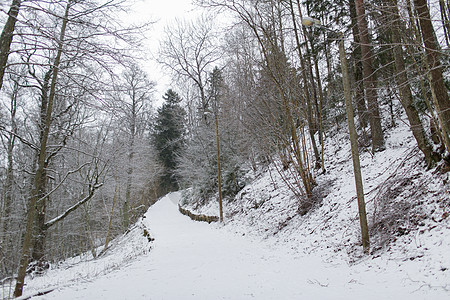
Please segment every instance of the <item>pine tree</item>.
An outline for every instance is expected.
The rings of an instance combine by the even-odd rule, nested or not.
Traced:
[[[158,157],[164,168],[161,178],[161,187],[164,192],[172,191],[178,189],[178,178],[175,171],[177,167],[177,157],[184,145],[184,125],[185,111],[180,105],[181,100],[179,95],[170,88],[162,98],[166,101],[160,109],[159,107],[153,134],[153,138]]]

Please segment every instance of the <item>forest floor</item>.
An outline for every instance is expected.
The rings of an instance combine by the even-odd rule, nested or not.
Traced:
[[[290,191],[272,163],[249,175],[249,184],[233,199],[224,201],[225,224],[195,222],[178,212],[177,206],[181,198],[181,193],[170,194],[159,201],[124,235],[114,240],[108,250],[96,260],[89,254],[73,258],[52,266],[45,274],[26,278],[25,299],[74,299],[396,299],[450,299],[450,175],[437,168],[426,170],[419,152],[405,123],[400,123],[386,134],[386,150],[373,155],[367,151],[361,151],[361,162],[371,239],[371,253],[365,256],[362,250],[350,150],[345,132],[338,132],[326,140],[326,174],[315,173],[317,185],[307,210],[299,209],[306,205]],[[217,216],[218,209],[216,200],[203,207],[182,199],[183,206],[194,212]],[[4,283],[1,298],[6,298],[11,292]],[[293,178],[286,175],[284,180],[293,182]]]

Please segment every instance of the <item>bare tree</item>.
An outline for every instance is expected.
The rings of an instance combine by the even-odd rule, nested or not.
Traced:
[[[119,115],[117,116],[122,124],[126,124],[124,130],[128,140],[127,143],[128,152],[127,157],[128,161],[127,165],[127,179],[125,196],[125,200],[123,206],[123,223],[125,228],[128,228],[130,219],[130,207],[132,191],[133,172],[135,167],[136,139],[140,139],[144,138],[145,130],[149,128],[151,105],[150,98],[153,91],[154,83],[149,80],[146,73],[134,63],[130,63],[126,68],[122,75],[122,82],[118,84],[116,92],[114,96],[117,102]]]
[[[359,39],[361,43],[361,60],[363,68],[363,80],[368,107],[368,113],[372,138],[372,152],[381,151],[385,149],[383,132],[381,125],[381,118],[378,104],[376,86],[376,82],[374,76],[374,72],[372,59],[373,55],[371,49],[371,45],[365,11],[364,0],[355,0],[355,4],[357,17],[357,21],[359,32]]]
[[[26,271],[29,262],[32,243],[33,226],[36,211],[35,207],[43,192],[40,190],[41,182],[45,180],[44,175],[45,170],[46,150],[52,117],[53,103],[55,96],[56,85],[63,47],[69,13],[72,0],[68,0],[60,33],[57,52],[53,65],[52,72],[52,76],[48,102],[46,112],[46,118],[45,127],[41,138],[40,145],[38,164],[34,178],[33,188],[28,206],[26,231],[23,241],[22,251],[14,295],[16,298],[22,295],[23,288]]]
[[[182,21],[178,20],[174,26],[166,28],[164,40],[160,43],[159,58],[159,62],[167,69],[171,70],[176,77],[182,77],[186,78],[193,83],[198,90],[200,100],[198,105],[203,114],[209,106],[208,100],[206,94],[206,88],[208,73],[219,58],[219,47],[215,42],[215,36],[213,23],[205,16],[192,22]]]
[[[34,259],[39,260],[43,258],[45,251],[45,243],[48,229],[57,224],[93,198],[95,191],[103,185],[100,178],[105,168],[104,162],[98,160],[98,155],[93,154],[72,168],[59,165],[72,149],[75,153],[82,150],[68,147],[70,140],[85,122],[89,121],[89,113],[85,113],[87,107],[102,107],[104,103],[102,99],[109,87],[104,74],[113,74],[111,65],[123,62],[125,57],[131,57],[126,48],[130,43],[133,33],[140,32],[140,28],[121,28],[112,19],[106,26],[103,21],[109,12],[120,9],[124,1],[120,0],[100,2],[67,0],[47,3],[30,7],[30,14],[34,17],[27,20],[27,26],[23,26],[19,35],[23,48],[18,50],[16,55],[29,67],[29,76],[37,83],[28,87],[40,90],[38,137],[30,135],[33,142],[29,145],[35,145],[36,157],[31,168],[33,176],[28,208],[26,233],[24,237],[16,287],[14,295],[22,295],[24,277],[31,253]],[[81,194],[71,194],[71,202],[62,207],[63,213],[48,220],[50,216],[47,211],[50,196],[62,191],[67,179],[84,172],[88,174],[80,178],[85,181],[81,186]],[[47,26],[47,22],[53,22],[56,26]],[[115,41],[116,47],[111,47],[111,41]],[[33,228],[37,228],[35,236]],[[54,33],[59,28],[59,34]]]
[[[411,91],[411,88],[405,63],[405,55],[402,46],[402,42],[401,33],[404,29],[399,14],[397,0],[388,1],[386,0],[384,13],[387,15],[385,20],[394,20],[391,22],[387,22],[391,32],[392,42],[393,44],[392,49],[394,57],[396,70],[396,78],[397,84],[400,94],[400,102],[404,108],[409,121],[411,130],[417,142],[419,148],[424,154],[427,165],[431,167],[435,163],[440,160],[440,156],[436,153],[434,151],[430,144],[420,119],[419,113],[414,105],[413,95]]]
[[[15,26],[18,16],[20,8],[22,1],[20,0],[13,0],[10,7],[7,20],[3,28],[0,38],[0,91],[3,83],[3,79],[7,65],[8,57],[10,53],[10,49],[14,34]]]
[[[438,119],[442,129],[442,133],[447,150],[450,152],[450,141],[449,137],[450,133],[450,103],[448,93],[448,88],[445,86],[443,74],[443,68],[440,59],[441,59],[440,48],[436,38],[436,34],[431,19],[427,1],[423,0],[414,0],[414,5],[418,15],[422,40],[425,47],[426,60],[430,74],[430,83],[432,94],[437,110]]]

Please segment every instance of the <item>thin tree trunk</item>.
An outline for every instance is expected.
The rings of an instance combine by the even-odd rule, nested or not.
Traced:
[[[111,213],[109,220],[107,235],[106,236],[104,248],[100,254],[100,255],[106,251],[109,245],[109,244],[111,233],[112,222],[113,218],[115,205],[117,201],[117,196],[118,192],[117,189],[117,185],[116,185],[114,194],[113,198],[113,202],[112,206]]]
[[[97,256],[96,250],[95,249],[94,240],[92,236],[92,233],[90,223],[89,209],[85,203],[84,207],[85,211],[86,231],[87,238],[89,243],[89,247],[93,258],[96,258]]]
[[[124,229],[127,230],[129,226],[130,218],[130,204],[129,200],[131,197],[131,183],[132,185],[131,178],[131,173],[128,173],[127,176],[127,182],[125,196],[125,200],[123,204],[123,212],[122,216],[123,220],[122,219]]]
[[[368,122],[367,108],[364,95],[363,78],[361,58],[361,51],[360,42],[355,3],[354,1],[349,1],[350,9],[351,25],[355,45],[352,56],[354,60],[354,65],[353,70],[356,89],[355,100],[357,108],[359,125],[361,129],[366,129]],[[362,131],[365,132],[365,130]]]
[[[8,229],[9,225],[13,200],[14,175],[13,154],[15,143],[15,138],[17,131],[16,121],[17,103],[17,95],[19,90],[19,86],[18,82],[15,82],[11,98],[10,112],[11,130],[7,139],[7,165],[5,187],[5,197],[3,215],[3,231],[2,238],[1,242],[4,249],[9,249],[9,245],[10,239],[7,238]]]
[[[10,52],[10,48],[13,38],[16,23],[21,4],[21,0],[13,0],[8,13],[8,18],[5,24],[2,32],[0,38],[0,91],[1,89],[4,75],[8,58]]]
[[[223,213],[222,192],[221,172],[220,155],[220,149],[219,132],[218,115],[217,106],[215,109],[215,122],[216,140],[217,160],[217,166],[218,184],[219,204],[219,218],[220,222],[223,222]]]
[[[449,46],[450,48],[450,22],[447,14],[446,5],[444,1],[445,0],[439,0],[440,6],[440,11],[442,20],[442,24],[444,32],[445,40],[448,48]]]
[[[40,184],[45,172],[44,168],[46,160],[46,151],[52,117],[53,104],[56,90],[56,85],[63,48],[63,44],[67,25],[69,12],[72,0],[68,0],[58,42],[58,49],[53,66],[53,71],[46,117],[46,122],[39,152],[38,166],[34,177],[34,181],[29,203],[28,204],[26,229],[22,244],[22,252],[18,270],[18,274],[15,287],[14,296],[18,297],[22,295],[26,271],[30,257],[30,252],[32,245],[32,240],[36,209],[36,205],[39,198],[40,189]]]
[[[437,108],[438,118],[444,135],[444,139],[449,140],[450,120],[450,103],[447,89],[445,86],[443,75],[443,69],[440,60],[441,55],[439,51],[439,46],[435,38],[435,32],[431,22],[430,14],[426,0],[414,0],[415,8],[418,14],[422,37],[425,49],[426,58],[430,72],[430,83],[432,90],[433,96]],[[448,143],[446,143],[447,150],[450,151]]]
[[[363,187],[357,139],[357,134],[354,122],[354,117],[353,113],[349,78],[347,60],[345,52],[343,35],[339,42],[339,49],[343,79],[347,118],[351,145],[351,149],[355,181],[357,196],[359,215],[360,224],[363,248],[363,251],[368,254],[370,249],[370,244],[365,204]]]
[[[311,89],[313,93],[312,98],[314,104],[310,104],[311,108],[310,119],[312,124],[309,126],[310,136],[316,161],[316,167],[317,169],[321,168],[322,161],[317,146],[314,135],[317,129],[317,120],[313,116],[312,111],[314,108],[316,112],[316,116],[319,121],[319,132],[320,130],[320,111],[318,101],[318,89],[316,85],[315,80],[313,73],[312,66],[310,58],[311,52],[307,43],[306,44],[306,48],[307,54],[306,63],[309,74],[311,85]],[[304,36],[306,41],[306,35],[304,31]],[[319,136],[320,138],[320,131]]]
[[[48,161],[46,161],[44,167],[44,171],[40,181],[38,198],[40,199],[36,205],[36,223],[35,227],[34,240],[32,255],[32,260],[40,262],[44,257],[46,234],[45,220],[46,214],[46,206],[48,197],[43,198],[42,196],[45,195],[47,188],[47,176],[46,172]],[[43,83],[41,89],[41,97],[40,120],[40,141],[42,141],[44,135],[44,131],[46,126],[46,116],[48,107],[49,87],[52,74],[52,69],[45,73]]]
[[[323,120],[323,116],[324,100],[322,83],[320,75],[318,60],[316,55],[315,54],[313,59],[314,63],[314,67],[316,75],[318,88],[319,100],[318,108],[319,128],[319,136],[321,148],[321,160],[322,172],[324,175],[326,171],[325,167],[324,152],[324,138],[325,132],[324,134]],[[314,45],[312,43],[311,46],[312,53],[316,54],[315,53]]]
[[[419,148],[424,154],[427,165],[431,166],[440,159],[439,155],[434,152],[427,138],[418,113],[414,105],[410,86],[408,81],[404,59],[404,55],[401,43],[401,34],[400,29],[401,22],[398,11],[397,0],[391,0],[391,7],[392,13],[388,18],[393,18],[394,22],[391,28],[392,34],[393,50],[396,69],[396,79],[400,94],[400,99],[408,118],[413,135],[417,142]]]
[[[305,87],[306,112],[309,132],[313,148],[314,154],[316,161],[316,168],[320,168],[322,162],[321,161],[314,135],[314,130],[312,114],[311,94],[309,86],[309,82],[306,70],[305,60],[302,54],[301,49],[299,35],[297,26],[297,22],[295,18],[295,14],[293,5],[292,1],[293,0],[289,1],[291,13],[292,20],[294,28],[294,31],[296,42],[299,58],[300,59],[302,72],[301,72]],[[297,1],[298,10],[301,18],[301,12],[300,5],[299,1]]]
[[[436,110],[434,108],[429,98],[428,94],[428,90],[422,77],[418,78],[420,84],[421,92],[431,116],[430,121],[430,127],[436,129],[434,132],[432,130],[432,138],[437,135],[439,139],[437,143],[441,142],[444,148],[450,148],[450,142],[448,138],[448,135],[446,136],[443,131],[439,130],[440,126],[439,117],[435,115]],[[429,70],[425,55],[422,50],[421,52],[420,64],[415,57],[417,48],[412,46],[410,40],[407,40],[404,44],[408,45],[406,48],[409,56],[412,60],[417,73],[420,74],[429,74]],[[413,33],[411,38],[416,45],[421,45],[422,39],[418,28],[419,24],[417,23],[419,22],[414,13],[410,2],[415,0],[411,0],[406,3],[409,19],[409,24]],[[401,29],[406,32],[406,27]],[[434,93],[432,96],[434,102]],[[402,37],[406,37],[403,34]]]
[[[370,43],[367,23],[365,13],[364,3],[363,0],[355,0],[355,5],[356,9],[359,33],[361,44],[361,58],[363,69],[363,80],[368,107],[368,111],[372,141],[372,152],[381,151],[385,149],[383,131],[382,133],[381,120],[377,98],[376,85],[373,73],[372,54]]]
[[[130,218],[130,209],[131,197],[132,183],[132,179],[134,168],[133,164],[134,152],[134,147],[136,135],[136,103],[137,99],[136,98],[135,91],[133,90],[132,98],[130,128],[129,126],[130,134],[130,139],[129,148],[127,178],[127,182],[125,196],[125,201],[123,207],[123,223],[126,230],[129,226]]]

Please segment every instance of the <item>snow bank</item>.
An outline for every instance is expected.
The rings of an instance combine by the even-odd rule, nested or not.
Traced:
[[[23,299],[29,299],[30,295],[36,295],[43,292],[72,285],[81,282],[88,282],[99,276],[107,274],[117,269],[125,267],[137,258],[148,254],[152,247],[152,239],[145,215],[125,233],[111,241],[108,249],[95,259],[90,252],[68,259],[57,264],[52,264],[49,269],[41,276],[28,275],[25,279],[25,285]],[[4,284],[0,292],[0,299],[5,299],[12,298],[13,291],[15,282],[11,282],[11,284]],[[100,247],[96,253],[101,253],[104,247]]]

